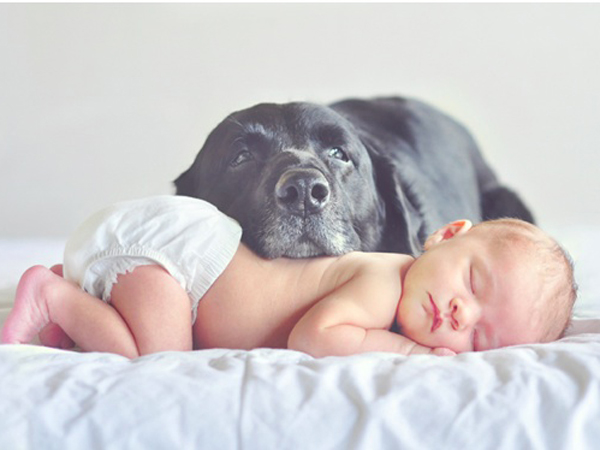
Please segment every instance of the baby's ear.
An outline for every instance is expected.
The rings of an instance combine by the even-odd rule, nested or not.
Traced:
[[[429,236],[424,245],[425,252],[435,245],[443,241],[451,238],[465,233],[473,227],[472,223],[468,220],[458,220],[460,221],[455,221],[444,226]]]

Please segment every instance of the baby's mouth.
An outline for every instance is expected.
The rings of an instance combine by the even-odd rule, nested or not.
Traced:
[[[433,311],[433,317],[431,331],[432,333],[438,329],[441,326],[442,322],[439,309],[433,300],[432,295],[428,293],[431,305],[432,305]]]

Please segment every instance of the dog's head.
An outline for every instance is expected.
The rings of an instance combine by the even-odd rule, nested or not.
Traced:
[[[385,220],[385,207],[376,190],[371,159],[356,133],[352,124],[328,107],[305,103],[262,104],[231,114],[211,132],[192,166],[175,181],[178,194],[205,199],[239,222],[243,229],[243,240],[256,252],[265,257],[306,257],[320,255],[339,255],[354,250],[373,251],[379,244]]]

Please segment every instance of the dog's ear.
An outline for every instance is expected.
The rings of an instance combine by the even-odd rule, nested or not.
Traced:
[[[211,148],[221,148],[215,142],[217,139],[217,131],[221,128],[218,127],[210,133],[191,166],[173,181],[176,188],[176,194],[198,198],[206,199],[207,193],[207,186],[210,186],[215,177],[219,177],[214,173],[218,170],[211,161],[203,161],[210,158],[210,154],[215,152]],[[212,166],[212,171],[208,172],[204,168]]]
[[[231,128],[230,124],[233,114],[226,118],[213,129],[208,135],[202,147],[199,151],[192,165],[177,178],[174,182],[176,189],[176,194],[199,198],[211,201],[208,197],[217,186],[220,179],[220,170],[222,170],[219,162],[222,157],[222,150],[226,147],[224,143],[232,140],[231,138],[227,139],[227,134]]]
[[[361,140],[367,149],[372,162],[377,190],[385,205],[385,212],[386,222],[384,226],[382,241],[379,248],[383,251],[390,251],[409,254],[417,256],[422,253],[423,240],[426,238],[424,216],[416,196],[412,191],[410,185],[401,179],[402,170],[395,161],[381,155],[377,150],[376,144],[368,137],[363,136]]]
[[[392,203],[396,211],[396,220],[399,224],[398,229],[398,233],[401,238],[402,249],[398,252],[407,253],[416,256],[420,255],[423,251],[423,245],[426,234],[426,229],[425,216],[416,200],[416,198],[409,185],[402,185],[396,172],[396,182],[392,185],[394,197]]]
[[[193,197],[197,197],[199,195],[198,182],[198,171],[196,168],[196,160],[189,169],[182,173],[179,177],[174,180],[174,184],[176,189],[176,195],[181,195]]]

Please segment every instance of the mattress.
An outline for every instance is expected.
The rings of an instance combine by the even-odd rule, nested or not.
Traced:
[[[593,449],[600,440],[600,279],[600,228],[578,226],[551,231],[571,252],[580,289],[573,324],[566,337],[554,343],[525,345],[448,357],[426,355],[404,356],[382,353],[316,359],[292,350],[257,349],[251,351],[218,349],[187,352],[164,352],[131,360],[112,354],[57,350],[34,345],[0,345],[0,449],[132,449],[283,449],[466,448],[489,449]],[[10,309],[18,279],[23,270],[34,264],[51,265],[61,260],[64,241],[42,239],[0,240],[0,323]]]

